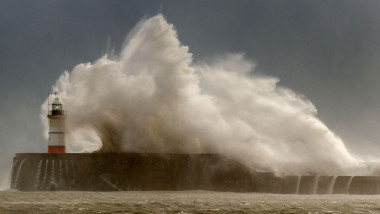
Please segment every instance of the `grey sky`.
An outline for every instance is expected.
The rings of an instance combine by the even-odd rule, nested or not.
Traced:
[[[258,64],[258,72],[281,78],[280,84],[290,88],[311,100],[319,110],[319,116],[337,135],[341,136],[353,153],[376,155],[380,150],[379,138],[380,110],[380,62],[380,1],[339,0],[335,1],[283,1],[277,0],[248,1],[230,0],[166,1],[117,1],[51,1],[20,1],[0,0],[0,156],[0,172],[5,170],[15,152],[46,152],[47,144],[42,136],[42,128],[39,117],[40,107],[58,76],[65,70],[70,70],[79,63],[94,61],[106,52],[108,38],[117,53],[127,34],[142,17],[156,15],[160,10],[168,21],[176,26],[180,41],[189,47],[196,61],[231,52],[245,52],[247,57],[255,60]]]

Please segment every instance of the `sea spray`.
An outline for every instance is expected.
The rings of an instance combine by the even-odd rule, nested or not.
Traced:
[[[17,189],[19,179],[20,173],[24,163],[25,159],[23,159],[20,164],[18,169],[16,173],[16,177],[14,183],[14,189]]]
[[[52,183],[55,182],[55,160],[53,160],[52,163],[51,174],[50,178],[50,182],[48,183]]]
[[[314,105],[304,97],[284,87],[277,86],[279,79],[255,74],[255,63],[245,58],[243,54],[228,54],[211,62],[193,63],[188,48],[179,42],[176,31],[172,25],[167,23],[161,14],[141,22],[132,30],[119,56],[105,56],[92,63],[78,64],[71,72],[65,71],[58,79],[52,90],[60,92],[64,107],[69,113],[67,117],[67,150],[71,152],[92,151],[99,150],[103,152],[198,153],[219,153],[254,167],[281,173],[285,170],[280,163],[286,162],[297,163],[309,163],[316,165],[314,173],[335,174],[344,174],[344,169],[353,165],[355,161],[346,149],[341,139],[328,129],[324,123],[317,118],[317,111]],[[47,101],[42,106],[41,116],[47,134]]]
[[[314,193],[314,195],[318,193],[318,188],[320,177],[321,176],[315,176],[314,181],[312,192],[313,195]]]
[[[17,159],[15,163],[10,163],[9,167],[3,178],[1,182],[0,189],[0,191],[4,191],[12,189],[11,188],[11,184],[12,174],[14,166],[17,162]]]
[[[59,177],[58,182],[61,183],[62,179],[62,160],[59,160]]]
[[[52,166],[50,173],[50,177],[49,182],[47,188],[48,186],[48,190],[54,190],[56,189],[58,185],[56,181],[56,174],[57,172],[55,170],[56,167],[55,160],[52,160],[52,164],[51,168]]]
[[[73,177],[72,182],[75,183],[76,174],[75,173],[75,167],[74,162],[75,161],[71,160],[72,170],[72,175]]]
[[[330,181],[327,194],[333,194],[335,183],[338,176],[332,176],[331,180]]]
[[[46,160],[45,163],[45,168],[44,173],[43,184],[42,182],[44,188],[45,187],[47,186],[46,181],[47,183],[48,171],[49,160]]]
[[[350,189],[352,181],[354,177],[355,176],[351,176],[349,180],[348,181],[346,189],[346,193],[349,194],[350,194]]]
[[[303,176],[297,176],[297,181],[295,194],[299,194],[299,190],[302,177]]]
[[[66,178],[67,182],[69,179],[69,170],[67,160],[65,160],[65,164]]]
[[[38,189],[40,185],[40,181],[41,173],[42,164],[43,160],[40,160],[38,166],[35,178],[35,188]]]

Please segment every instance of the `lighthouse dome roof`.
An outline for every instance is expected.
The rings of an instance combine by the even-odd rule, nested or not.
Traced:
[[[62,105],[62,104],[61,100],[57,97],[56,97],[53,102],[52,104],[57,105]]]

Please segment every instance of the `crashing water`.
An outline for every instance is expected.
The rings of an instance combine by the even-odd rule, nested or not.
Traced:
[[[297,176],[297,181],[295,194],[299,194],[299,189],[302,176]]]
[[[40,181],[41,173],[42,164],[43,160],[40,160],[38,166],[36,175],[35,180],[35,189],[38,189],[40,185]]]
[[[131,31],[119,56],[105,56],[92,63],[79,64],[70,72],[64,72],[53,87],[53,91],[59,91],[65,108],[69,113],[67,117],[67,151],[72,152],[91,151],[98,150],[105,152],[148,152],[177,153],[218,153],[242,162],[250,166],[282,173],[292,170],[292,174],[301,174],[306,171],[328,175],[338,175],[347,174],[345,169],[354,166],[356,160],[350,155],[341,139],[328,129],[324,123],[317,118],[317,110],[310,101],[287,88],[278,86],[279,79],[272,77],[266,77],[255,73],[255,63],[245,58],[243,54],[228,54],[213,61],[194,63],[188,47],[181,44],[173,25],[169,24],[161,14],[141,22]],[[304,172],[301,168],[283,166],[286,163],[311,163]],[[46,118],[47,108],[47,101],[42,106],[42,116],[46,135],[48,127]]]
[[[314,185],[312,190],[312,194],[317,194],[319,181],[320,177],[321,176],[315,176],[315,180]]]
[[[72,184],[73,182],[74,184],[76,175],[75,170],[75,166],[73,160],[71,160],[72,168],[72,176],[73,180],[72,178]]]
[[[11,185],[12,173],[14,165],[18,162],[16,161],[17,162],[12,162],[9,166],[9,167],[2,180],[0,186],[0,191],[4,191],[9,190],[11,189]]]
[[[48,174],[48,170],[49,160],[46,160],[45,165],[44,176],[42,185],[45,186],[46,186]]]
[[[351,193],[350,192],[350,189],[352,181],[354,177],[355,176],[351,176],[347,184],[347,194]]]
[[[17,171],[16,172],[15,180],[14,185],[15,186],[11,188],[13,189],[17,189],[17,186],[19,182],[18,182],[21,170],[25,161],[25,159],[23,159],[20,164]]]
[[[337,176],[332,176],[329,186],[328,190],[328,194],[333,194],[334,187],[336,180]]]

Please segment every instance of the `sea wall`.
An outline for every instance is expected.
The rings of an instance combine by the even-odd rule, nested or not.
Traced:
[[[205,190],[228,191],[256,191],[258,186],[254,182],[254,171],[238,163],[220,155],[208,154],[146,154],[124,153],[97,153],[75,154],[40,154],[22,153],[16,155],[13,160],[11,188],[24,191],[43,190],[68,190],[103,191],[128,190],[196,190],[200,189]]]
[[[380,176],[291,176],[277,177],[271,172],[259,172],[221,155],[213,154],[148,154],[126,153],[91,153],[55,154],[19,153],[13,158],[11,188],[23,191],[46,191],[59,190],[90,191],[138,191],[161,190],[198,190],[277,193],[284,194],[380,194]]]

